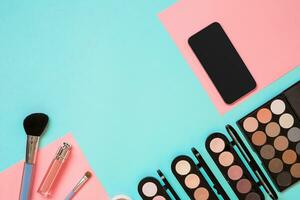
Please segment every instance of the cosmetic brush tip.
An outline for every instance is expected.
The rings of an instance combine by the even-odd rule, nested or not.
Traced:
[[[92,174],[90,171],[87,171],[85,174],[86,177],[89,178],[93,175]]]
[[[49,118],[46,114],[42,113],[34,113],[29,115],[24,119],[23,124],[24,128],[27,135],[37,136],[41,136],[45,129],[48,123],[49,119]]]

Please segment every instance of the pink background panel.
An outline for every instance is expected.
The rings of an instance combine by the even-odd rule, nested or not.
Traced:
[[[59,176],[53,189],[53,195],[48,199],[56,200],[60,200],[64,199],[84,174],[86,171],[90,171],[94,174],[79,192],[75,195],[74,200],[92,199],[96,199],[107,200],[109,199],[107,194],[86,160],[78,145],[70,133],[63,137],[59,139],[42,149],[38,153],[37,164],[35,170],[35,176],[33,185],[32,196],[31,200],[40,200],[45,199],[40,194],[36,192],[42,179],[45,174],[47,169],[51,162],[58,148],[63,142],[69,142],[72,146],[72,150],[70,156],[63,167],[64,167],[58,176]],[[0,195],[0,200],[18,200],[21,182],[24,161],[21,161],[1,173],[0,174]]]
[[[249,1],[231,0],[222,1],[214,0],[186,0],[180,1],[158,15],[161,20],[192,69],[208,93],[218,110],[223,114],[251,95],[265,87],[297,66],[300,62],[300,14],[299,9],[300,5],[300,1],[294,0],[281,0],[277,1],[265,0],[253,0]],[[220,23],[229,37],[258,84],[255,90],[231,105],[227,105],[221,97],[189,46],[187,41],[189,37],[210,24],[216,21]]]

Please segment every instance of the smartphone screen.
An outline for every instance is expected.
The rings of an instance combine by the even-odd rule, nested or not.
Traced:
[[[189,38],[188,42],[190,46],[220,94],[225,102],[225,103],[230,104],[234,102],[252,90],[256,87],[256,83],[246,66],[223,29],[219,23],[215,22],[210,25],[204,29],[195,34]]]

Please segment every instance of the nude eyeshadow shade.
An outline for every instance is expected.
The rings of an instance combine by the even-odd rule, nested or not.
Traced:
[[[184,155],[183,155],[176,157],[173,161],[171,167],[174,175],[189,197],[190,199],[195,200],[216,200],[218,199],[216,195],[201,172],[199,171],[197,166],[193,160],[189,157]]]
[[[256,200],[262,200],[265,198],[262,192],[257,184],[244,164],[236,151],[225,135],[220,133],[213,133],[207,138],[206,143],[206,147],[208,152],[224,176],[226,180],[232,188],[235,193],[239,199]],[[216,151],[216,146],[222,147],[222,150]],[[214,144],[218,142],[221,145]],[[249,130],[255,130],[250,128]]]
[[[298,82],[287,89],[252,112],[248,114],[237,122],[238,125],[251,145],[262,161],[263,165],[270,175],[272,180],[280,191],[284,190],[296,183],[300,178],[299,173],[296,173],[296,169],[299,169],[300,163],[300,103],[300,82]]]
[[[157,172],[161,179],[163,183],[163,184],[157,179],[154,177],[146,177],[141,180],[138,185],[138,191],[140,195],[143,200],[172,200],[170,199],[180,200],[180,199],[173,188],[167,180],[163,173],[159,170]],[[171,195],[172,193],[173,198],[170,197],[169,192]],[[167,190],[169,190],[168,194]]]
[[[138,188],[138,190],[142,199],[149,200],[157,199],[158,198],[162,200],[171,200],[170,196],[167,193],[163,188],[163,187],[157,179],[153,177],[146,177],[140,181]]]

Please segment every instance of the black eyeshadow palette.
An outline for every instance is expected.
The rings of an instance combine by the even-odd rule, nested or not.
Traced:
[[[253,149],[262,161],[264,167],[268,172],[279,191],[283,191],[291,186],[300,179],[300,123],[299,119],[300,113],[300,82],[298,82],[266,103],[245,116],[236,123],[242,131]]]
[[[218,133],[213,133],[207,138],[206,143],[206,148],[208,152],[224,176],[226,180],[229,184],[239,199],[252,200],[264,200],[265,198],[257,183],[253,178],[248,170],[229,141],[224,134]]]
[[[214,200],[218,200],[218,199],[216,195],[204,177],[199,171],[197,166],[191,158],[187,156],[183,155],[177,157],[173,160],[171,168],[174,175],[185,191],[192,200],[208,200],[206,199]]]

